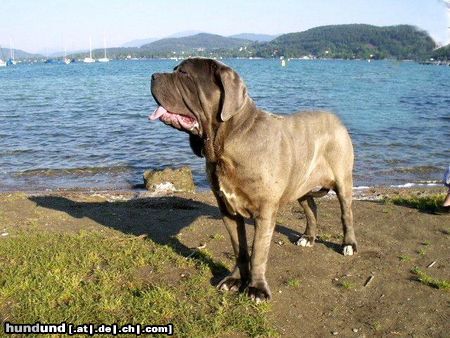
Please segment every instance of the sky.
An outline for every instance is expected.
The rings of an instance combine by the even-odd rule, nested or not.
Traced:
[[[386,25],[407,24],[415,25],[429,33],[438,44],[445,44],[449,42],[450,16],[443,0],[240,0],[213,1],[209,0],[78,0],[1,0],[0,25],[0,44],[8,49],[11,40],[15,48],[31,52],[50,52],[66,50],[88,50],[90,36],[94,47],[102,47],[105,39],[108,47],[119,46],[131,40],[152,37],[161,38],[178,32],[193,30],[224,35],[247,33],[278,34],[303,31],[316,26],[335,24],[362,23],[382,26]]]

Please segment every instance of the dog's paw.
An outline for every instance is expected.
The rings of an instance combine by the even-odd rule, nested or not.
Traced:
[[[217,286],[217,289],[221,291],[229,291],[236,292],[240,290],[243,287],[242,280],[231,276],[228,276],[221,280]]]
[[[301,237],[294,243],[297,245],[303,247],[311,247],[313,246],[313,242],[306,237]]]
[[[249,296],[251,300],[255,301],[257,304],[263,301],[267,301],[271,299],[272,297],[271,292],[267,283],[265,282],[259,282],[261,283],[257,283],[254,285],[250,285],[248,288],[248,296]]]
[[[346,256],[351,256],[355,253],[354,252],[352,245],[345,245],[343,249],[343,255]]]

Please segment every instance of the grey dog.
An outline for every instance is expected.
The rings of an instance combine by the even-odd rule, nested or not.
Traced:
[[[258,109],[248,94],[245,84],[235,71],[222,63],[210,59],[192,58],[182,62],[170,73],[156,73],[152,75],[151,92],[159,107],[149,118],[153,121],[157,119],[179,130],[189,133],[191,147],[196,155],[205,157],[208,178],[230,236],[237,263],[231,273],[217,285],[220,290],[247,290],[248,295],[257,302],[271,298],[271,292],[265,277],[270,244],[276,221],[276,215],[280,205],[297,200],[304,210],[307,222],[305,233],[296,244],[303,246],[313,246],[316,237],[317,209],[313,197],[323,196],[332,188],[339,198],[344,235],[343,244],[343,255],[351,255],[358,249],[353,227],[352,202],[352,174],[354,158],[351,140],[346,128],[335,115],[325,112],[307,112],[284,116],[277,115]],[[256,222],[251,256],[248,249],[244,218],[252,218]]]

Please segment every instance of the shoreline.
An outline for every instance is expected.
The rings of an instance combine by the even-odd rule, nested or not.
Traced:
[[[0,191],[0,196],[22,194],[31,196],[54,195],[74,195],[97,196],[104,195],[114,199],[118,197],[124,199],[133,199],[155,197],[162,197],[176,195],[180,194],[185,195],[205,195],[203,196],[212,195],[210,188],[201,187],[197,187],[195,192],[172,191],[152,192],[143,188],[127,189],[100,189],[74,188],[48,189],[10,190]],[[375,186],[371,187],[365,186],[357,187],[353,187],[353,200],[373,200],[371,201],[382,200],[394,196],[405,195],[428,196],[436,194],[444,194],[448,191],[446,187],[441,184],[434,184],[432,185],[398,186]],[[334,191],[330,191],[328,194],[315,200],[326,200],[335,199],[336,195]]]

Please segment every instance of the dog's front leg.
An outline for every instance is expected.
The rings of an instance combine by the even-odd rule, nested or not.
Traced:
[[[251,260],[250,281],[248,292],[249,297],[257,302],[271,299],[271,292],[265,277],[267,261],[273,232],[275,227],[276,212],[276,208],[267,208],[262,210],[261,214],[255,219],[255,230]]]
[[[226,277],[220,281],[217,287],[220,290],[229,291],[242,291],[248,285],[249,279],[249,266],[250,262],[246,234],[245,223],[243,217],[238,215],[234,216],[230,215],[220,197],[216,195],[217,199],[223,218],[224,224],[230,236],[234,253],[236,260],[235,266],[232,272]]]

